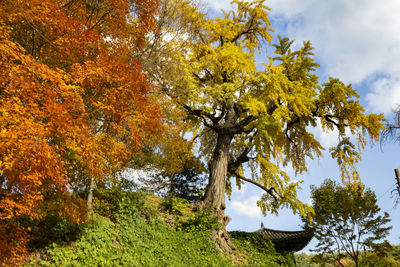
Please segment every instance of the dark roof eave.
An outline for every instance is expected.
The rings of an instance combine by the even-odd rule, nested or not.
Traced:
[[[309,231],[301,230],[303,231],[288,231],[276,230],[262,227],[260,230],[254,231],[262,234],[271,240],[274,244],[276,249],[282,251],[298,251],[306,247],[313,237],[313,233]]]

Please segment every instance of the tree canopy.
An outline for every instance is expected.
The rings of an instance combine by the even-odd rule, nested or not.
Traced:
[[[292,51],[293,40],[278,36],[278,43],[272,45],[275,49],[273,58],[268,55],[263,69],[257,69],[255,55],[265,45],[272,42],[272,30],[267,14],[268,9],[262,1],[245,2],[241,1],[232,1],[237,6],[236,10],[225,13],[223,18],[207,18],[196,10],[187,17],[195,19],[190,25],[195,25],[186,40],[186,49],[180,49],[178,53],[172,54],[170,60],[176,62],[174,78],[162,88],[197,123],[193,126],[194,138],[200,142],[200,151],[209,161],[216,154],[220,139],[224,136],[229,136],[228,149],[227,175],[236,179],[238,185],[247,180],[265,189],[277,200],[281,200],[279,205],[263,205],[264,201],[259,203],[264,212],[268,210],[274,211],[283,204],[304,211],[303,206],[295,201],[297,184],[291,183],[281,167],[289,165],[299,174],[307,170],[306,160],[321,156],[323,148],[310,129],[320,124],[325,131],[338,129],[340,142],[337,147],[332,148],[331,153],[342,167],[344,178],[357,179],[352,168],[359,159],[359,149],[365,146],[368,137],[374,141],[378,140],[382,126],[383,115],[371,114],[365,116],[364,109],[357,99],[358,95],[351,85],[346,85],[337,78],[330,78],[327,82],[320,84],[317,75],[313,73],[319,65],[314,60],[310,42],[305,42],[299,50]],[[245,166],[251,167],[253,177],[244,177]],[[347,138],[350,134],[355,135],[354,139]]]
[[[194,123],[191,129],[193,140],[198,142],[199,152],[209,164],[209,183],[206,189],[204,202],[206,206],[215,206],[222,218],[225,207],[225,193],[230,194],[233,182],[239,187],[246,181],[266,190],[258,204],[264,213],[268,211],[277,213],[279,208],[287,207],[303,215],[312,212],[311,208],[297,200],[298,182],[291,181],[290,177],[281,168],[290,165],[297,175],[307,171],[307,159],[313,159],[321,156],[324,149],[311,130],[319,125],[327,132],[338,129],[340,143],[330,150],[332,157],[336,158],[341,169],[344,181],[358,184],[360,181],[354,164],[360,160],[360,153],[369,139],[377,142],[382,126],[383,115],[373,114],[366,115],[358,100],[358,95],[351,85],[346,85],[337,78],[332,78],[321,84],[318,77],[314,72],[320,66],[314,61],[311,43],[307,41],[298,49],[292,50],[293,40],[277,36],[277,43],[272,44],[273,31],[266,12],[270,11],[263,1],[232,1],[236,9],[223,13],[223,17],[209,18],[194,8],[190,9],[190,2],[177,0],[185,11],[186,34],[182,38],[169,43],[170,48],[176,47],[175,52],[163,56],[169,67],[167,77],[160,71],[162,89],[188,117]],[[265,49],[262,45],[272,45],[275,55],[268,55],[262,69],[257,68],[255,56],[258,50]],[[244,171],[248,167],[251,171],[251,177],[246,177]]]
[[[155,21],[154,13],[157,9],[158,0],[125,0],[121,1],[63,0],[6,0],[0,2],[0,199],[0,262],[11,264],[18,262],[25,252],[29,231],[20,225],[21,218],[39,219],[52,210],[77,222],[85,220],[83,201],[70,193],[79,184],[88,185],[91,179],[105,179],[126,166],[143,144],[150,140],[149,136],[157,133],[161,125],[161,112],[156,100],[149,94],[154,90],[141,70],[140,63],[134,56],[134,47],[143,46],[146,33],[154,29]]]
[[[389,231],[392,227],[385,226],[390,221],[388,212],[380,215],[380,209],[377,204],[377,199],[374,192],[370,189],[366,188],[362,185],[356,188],[342,186],[331,180],[326,180],[319,188],[312,186],[312,196],[313,206],[315,213],[314,219],[312,224],[306,221],[306,228],[311,228],[318,241],[315,251],[322,253],[316,258],[325,262],[327,256],[334,256],[339,264],[342,257],[349,256],[359,267],[361,255],[365,256],[367,251],[371,250],[375,253],[384,253],[390,246],[387,241],[379,242],[387,236]]]

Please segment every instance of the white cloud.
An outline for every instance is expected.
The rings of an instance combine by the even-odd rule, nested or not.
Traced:
[[[323,67],[325,75],[337,77],[347,83],[360,83],[375,75],[378,79],[370,84],[368,97],[369,111],[378,112],[390,112],[393,107],[400,102],[400,15],[400,1],[394,0],[369,1],[365,0],[301,0],[270,0],[265,3],[273,9],[269,13],[275,24],[273,26],[279,29],[277,33],[296,39],[299,44],[304,40],[311,40],[315,50],[318,61]],[[216,12],[221,8],[228,9],[230,0],[224,0],[216,1],[208,0],[208,6]],[[361,93],[362,97],[367,92]]]
[[[311,40],[316,49],[318,59],[328,75],[338,77],[347,83],[357,83],[365,81],[373,75],[382,74],[370,89],[372,89],[367,100],[371,110],[375,112],[389,112],[394,104],[400,103],[400,50],[400,1],[393,0],[371,1],[355,0],[351,1],[345,0],[307,0],[303,1],[293,0],[270,0],[268,4],[272,9],[270,15],[276,18],[278,23],[284,24],[284,29],[289,37],[294,38],[298,41]],[[383,76],[393,77],[388,79]]]
[[[372,84],[372,91],[366,95],[366,99],[372,111],[377,112],[391,113],[395,109],[400,105],[400,74],[399,76],[387,78],[383,78],[379,79]]]
[[[204,2],[208,7],[214,11],[219,12],[220,12],[222,8],[225,11],[231,10],[234,7],[236,7],[236,5],[232,5],[230,4],[232,0],[204,0]],[[252,2],[252,0],[248,0],[246,1]]]
[[[231,5],[230,4],[231,0],[205,0],[205,1],[209,8],[213,9],[215,11],[220,12],[221,9],[225,10],[225,11],[230,9]]]
[[[315,127],[310,127],[308,130],[315,135],[315,137],[321,144],[324,148],[328,148],[337,145],[339,141],[338,136],[338,130],[336,129],[332,131],[324,131],[320,122],[318,120],[317,122],[317,126]]]
[[[242,201],[234,201],[231,203],[231,207],[233,211],[239,215],[248,216],[246,217],[253,218],[261,218],[262,214],[260,209],[257,205],[257,200],[258,202],[259,198],[260,197],[254,196]]]

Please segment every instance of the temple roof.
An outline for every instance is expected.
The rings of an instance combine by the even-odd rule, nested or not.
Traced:
[[[310,241],[313,237],[312,233],[308,231],[285,231],[277,230],[266,228],[261,223],[261,228],[255,232],[261,233],[265,236],[272,241],[277,251],[298,251],[304,248]]]

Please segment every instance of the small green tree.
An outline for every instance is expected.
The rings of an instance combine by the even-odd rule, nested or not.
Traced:
[[[185,161],[182,168],[174,172],[159,171],[152,174],[148,177],[140,178],[139,179],[145,189],[163,197],[178,197],[186,199],[191,203],[195,203],[199,201],[203,195],[206,181],[206,178],[204,174],[205,168],[199,159],[193,157]]]
[[[343,266],[339,260],[348,255],[355,262],[355,266],[359,266],[360,257],[368,251],[372,250],[379,254],[384,253],[391,246],[386,240],[380,243],[378,242],[385,238],[392,227],[384,226],[390,221],[389,214],[385,212],[383,216],[378,214],[381,208],[378,207],[375,193],[369,188],[365,189],[363,185],[356,187],[342,186],[331,180],[325,180],[319,189],[312,185],[312,195],[313,207],[315,211],[315,216],[312,224],[305,220],[306,228],[311,228],[314,232],[315,236],[319,241],[314,252],[322,253],[315,258],[316,261],[326,261],[326,257],[334,256],[337,263]]]

